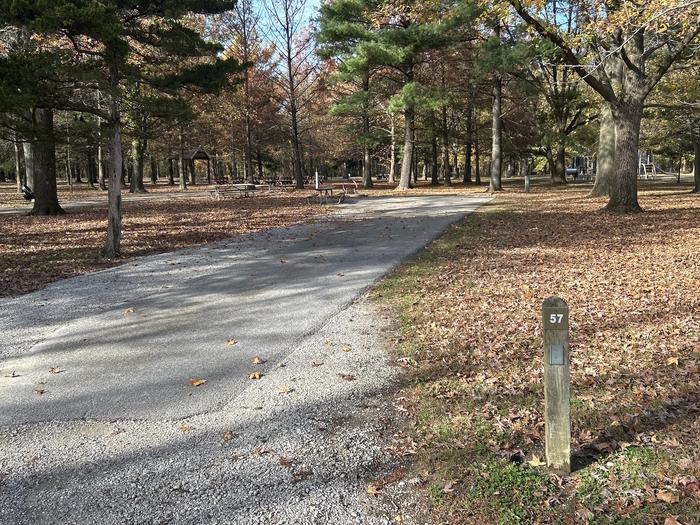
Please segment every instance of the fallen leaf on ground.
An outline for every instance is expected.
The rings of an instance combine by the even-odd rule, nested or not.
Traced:
[[[346,352],[350,352],[351,350],[352,349],[348,346],[343,346],[341,349],[341,351]]]
[[[263,374],[259,372],[254,372],[250,374],[249,375],[249,379],[254,380],[258,380],[262,378],[263,376]]]
[[[291,387],[285,385],[285,386],[280,387],[279,392],[281,394],[288,394],[294,391],[294,389],[290,388]]]
[[[184,423],[179,426],[179,430],[184,433],[186,433],[190,431],[189,427],[185,424]]]
[[[279,465],[285,468],[291,468],[292,464],[293,464],[293,460],[290,459],[282,456],[281,455],[278,459],[278,461]]]
[[[670,366],[679,364],[679,358],[675,356],[671,356],[673,357],[669,357],[666,361],[666,364]]]
[[[338,377],[346,381],[351,381],[355,380],[355,377],[353,375],[347,374],[337,373]]]
[[[50,369],[49,367],[49,372],[53,374],[58,374],[64,371],[64,370],[57,367],[51,367]]]
[[[398,481],[405,477],[406,473],[406,468],[399,468],[380,479],[370,484],[367,488],[367,492],[371,494],[376,494],[382,490],[386,486],[390,484]]]
[[[528,461],[528,464],[534,467],[539,467],[545,465],[546,463],[541,460],[537,455],[533,455],[531,460]]]
[[[234,436],[233,432],[229,431],[225,431],[223,434],[223,439],[226,441],[230,441]]]
[[[454,488],[457,483],[456,481],[451,481],[447,483],[446,483],[443,488],[443,493],[451,493],[455,491],[455,488]]]
[[[150,192],[167,198],[132,202],[124,201],[124,233],[122,251],[126,257],[164,252],[226,238],[301,222],[320,211],[307,205],[305,195],[267,195],[231,206],[229,202],[202,199],[194,195],[183,198],[171,198],[172,188],[161,183],[148,187]],[[0,222],[0,238],[3,242],[2,255],[3,272],[0,278],[0,296],[5,297],[40,289],[50,282],[120,264],[122,259],[96,259],[104,233],[106,202],[97,206],[70,210],[70,214],[40,221],[28,216],[6,216]],[[66,185],[59,185],[59,199],[63,202],[94,198],[94,190],[75,184],[70,194]],[[196,221],[183,220],[183,210],[198,216]],[[175,266],[181,263],[168,261],[163,264]],[[166,232],[159,224],[170,224]],[[30,243],[26,241],[28,237],[37,240]],[[0,192],[0,201],[7,195]],[[66,236],[66,231],[76,232]],[[17,199],[13,191],[12,198]]]
[[[267,361],[258,356],[256,356],[252,359],[252,363],[256,365],[264,364]]]
[[[664,525],[683,525],[682,523],[677,520],[674,516],[670,515],[666,516],[664,521]]]
[[[679,499],[678,495],[669,491],[665,491],[661,490],[656,495],[657,499],[667,503],[678,503]]]
[[[190,385],[195,386],[195,387],[203,385],[207,383],[207,379],[193,378],[189,380]]]
[[[231,338],[226,341],[228,345],[233,346],[237,344],[238,342],[238,341],[232,338]]]

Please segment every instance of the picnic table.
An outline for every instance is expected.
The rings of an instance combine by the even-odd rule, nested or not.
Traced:
[[[346,193],[344,189],[338,191],[334,186],[327,185],[325,186],[317,186],[315,189],[317,195],[312,195],[310,199],[316,201],[320,204],[336,203],[339,204],[345,200]]]
[[[216,186],[209,191],[210,196],[218,200],[223,198],[236,196],[247,197],[254,196],[256,189],[255,184],[249,183],[244,183],[240,184],[232,184],[225,186]]]

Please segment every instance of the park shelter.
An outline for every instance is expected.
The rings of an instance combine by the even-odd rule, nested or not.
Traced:
[[[190,170],[190,176],[195,177],[195,161],[201,160],[206,161],[206,168],[207,182],[211,184],[211,157],[205,150],[200,147],[183,153],[182,157],[185,167],[185,171]],[[171,160],[176,162],[180,159],[174,156]]]

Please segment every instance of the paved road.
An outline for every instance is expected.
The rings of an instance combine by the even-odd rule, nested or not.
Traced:
[[[389,325],[363,300],[353,304],[363,290],[458,219],[488,200],[455,196],[366,199],[344,206],[332,220],[251,235],[188,250],[146,257],[119,267],[56,283],[41,291],[0,303],[0,441],[5,442],[0,453],[0,522],[32,523],[219,522],[224,512],[237,513],[228,523],[338,523],[384,523],[387,516],[371,516],[379,506],[361,502],[363,482],[390,465],[379,436],[387,414],[384,395],[397,378],[384,350],[381,333]],[[248,378],[254,370],[264,374],[258,382]],[[191,386],[190,379],[206,379],[206,385]],[[251,364],[256,355],[266,360],[262,365]],[[338,375],[353,375],[351,382]]]

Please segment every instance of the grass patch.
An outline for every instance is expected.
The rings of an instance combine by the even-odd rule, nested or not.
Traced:
[[[700,198],[655,185],[642,189],[641,201],[647,212],[630,217],[600,213],[603,202],[586,198],[586,188],[539,188],[529,195],[510,191],[454,227],[376,287],[374,294],[393,307],[401,328],[396,351],[410,369],[410,381],[402,395],[413,417],[408,432],[418,449],[416,467],[423,477],[439,523],[664,523],[669,515],[682,524],[698,523],[700,461],[697,374],[699,369],[700,325]],[[526,463],[535,455],[543,457],[542,345],[539,318],[541,301],[552,294],[565,298],[571,309],[572,446],[578,471],[562,480]]]

